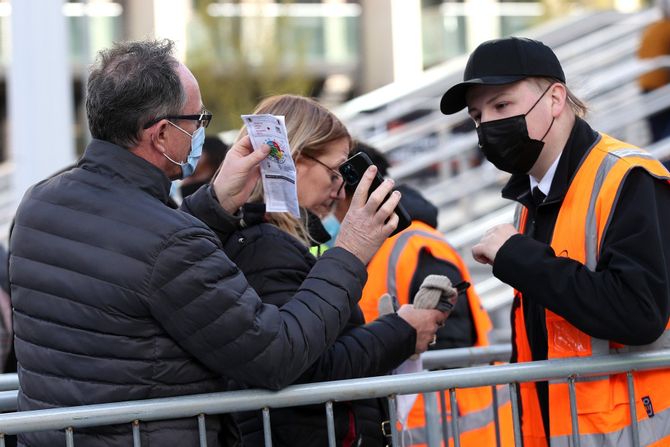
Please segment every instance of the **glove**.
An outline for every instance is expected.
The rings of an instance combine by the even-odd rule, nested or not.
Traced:
[[[414,307],[418,309],[437,309],[446,312],[451,312],[455,305],[459,292],[457,288],[453,287],[448,277],[441,275],[429,275],[424,280],[414,299]]]
[[[395,312],[398,310],[399,306],[396,298],[388,293],[384,293],[378,300],[378,312],[380,316]]]

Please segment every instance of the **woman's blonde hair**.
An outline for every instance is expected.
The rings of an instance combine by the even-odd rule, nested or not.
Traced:
[[[332,142],[346,138],[351,148],[351,138],[345,126],[334,114],[312,99],[294,95],[275,95],[267,98],[260,102],[253,113],[258,114],[270,114],[284,116],[293,162],[297,162],[303,154],[312,157],[318,157],[325,146]],[[307,213],[303,213],[303,219],[297,219],[288,213],[266,213],[266,220],[300,240],[307,246],[311,245],[312,240],[307,229]],[[263,202],[263,184],[260,179],[249,199],[249,202]],[[244,126],[238,135],[237,140],[247,135],[247,130]]]

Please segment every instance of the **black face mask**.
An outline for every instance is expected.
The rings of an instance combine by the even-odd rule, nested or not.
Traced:
[[[527,174],[540,156],[544,144],[542,140],[546,137],[554,122],[554,118],[541,140],[534,140],[529,137],[525,118],[533,109],[551,86],[551,84],[526,113],[498,120],[483,122],[477,127],[479,146],[486,158],[500,170],[514,174]]]

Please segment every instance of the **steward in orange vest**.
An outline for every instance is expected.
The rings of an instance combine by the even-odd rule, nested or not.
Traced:
[[[579,167],[574,166],[575,158],[569,157],[558,170],[577,168],[570,183],[554,181],[549,197],[537,206],[523,198],[517,211],[516,224],[521,232],[550,242],[551,258],[546,253],[531,255],[524,241],[511,239],[500,251],[497,258],[503,267],[494,270],[501,279],[528,293],[517,292],[513,313],[516,361],[588,356],[633,350],[665,349],[669,348],[667,328],[667,284],[656,284],[655,275],[668,279],[668,265],[662,259],[669,240],[653,234],[666,226],[646,225],[651,209],[656,216],[657,198],[670,207],[667,169],[646,152],[603,134],[594,134],[585,122],[578,120],[575,136],[597,139],[596,144],[581,154],[576,147],[568,147],[582,160]],[[581,445],[633,445],[628,390],[625,374],[576,383],[577,408]],[[572,432],[567,382],[521,384],[523,434],[525,447],[546,446],[548,436],[552,446],[569,446]],[[636,408],[641,445],[669,445],[670,433],[666,419],[670,417],[670,394],[665,390],[670,379],[670,370],[634,373]],[[558,281],[558,274],[579,269],[581,274],[565,280],[562,287],[554,291],[542,291],[542,298],[532,285],[518,281],[511,269],[524,269],[528,262],[537,262],[536,269],[554,269],[555,275],[539,274],[537,281]],[[638,247],[633,250],[632,241],[616,241],[616,237],[637,224],[642,226],[636,231],[650,237],[648,241],[638,240]],[[598,278],[608,275],[608,266],[621,270],[621,278]],[[666,210],[656,224],[670,223],[670,214]],[[543,324],[546,338],[542,341],[537,326],[538,322]],[[511,182],[505,190],[506,196],[513,192],[515,185]],[[519,252],[524,257],[523,266],[509,257],[519,258]],[[632,304],[619,303],[617,292]],[[562,184],[566,189],[554,191],[553,185]],[[646,189],[648,196],[640,197],[637,191]],[[547,307],[536,304],[536,300],[546,300]],[[625,281],[626,273],[632,278],[629,284],[618,282]],[[654,265],[653,258],[658,257],[659,263]],[[553,235],[547,226],[553,224]],[[649,251],[649,256],[636,256]]]
[[[644,30],[640,39],[637,56],[641,59],[652,59],[661,56],[670,56],[670,11],[664,1],[658,3],[663,14],[662,18],[648,25]],[[647,118],[653,141],[657,141],[670,135],[670,107],[666,107],[650,115]],[[665,68],[660,68],[640,75],[638,82],[641,90],[646,93],[665,86],[670,83],[670,72]]]
[[[513,362],[590,356],[630,350],[654,350],[668,347],[667,325],[670,314],[670,193],[668,170],[646,152],[593,130],[583,119],[587,107],[568,89],[562,68],[554,52],[540,41],[511,37],[484,42],[475,49],[467,63],[463,82],[449,89],[442,98],[441,109],[447,115],[466,107],[476,126],[480,148],[491,164],[513,175],[503,190],[503,197],[519,202],[523,208],[517,219],[517,227],[505,223],[489,229],[472,251],[476,261],[493,265],[493,275],[517,290],[513,308]],[[670,446],[670,370],[633,373],[630,397],[625,374],[591,378],[576,381],[576,421],[572,421],[566,380],[520,384],[521,429],[524,447],[569,447],[577,438],[581,446]]]
[[[437,208],[411,188],[402,185],[397,188],[402,194],[402,203],[408,211],[413,220],[409,227],[384,243],[368,265],[368,279],[359,304],[368,322],[378,318],[378,298],[386,292],[397,297],[399,305],[411,303],[425,277],[431,274],[447,275],[453,284],[463,281],[472,281],[467,268],[461,257],[446,241],[444,237],[437,229]],[[492,326],[488,315],[481,305],[480,300],[472,286],[466,292],[462,292],[446,324],[438,330],[435,349],[489,345],[488,336]],[[488,387],[457,390],[457,395],[461,447],[496,446],[492,389]],[[426,446],[427,438],[423,396],[419,395],[411,411],[406,425],[403,429],[404,446]],[[502,445],[513,445],[509,392],[507,387],[501,387],[498,391],[498,404],[503,407],[500,412],[502,440]]]

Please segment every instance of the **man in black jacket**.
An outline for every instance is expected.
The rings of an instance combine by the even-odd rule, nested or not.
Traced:
[[[519,202],[516,227],[509,224],[493,226],[472,249],[475,260],[492,265],[494,275],[517,290],[513,308],[514,361],[524,361],[595,355],[621,351],[662,349],[670,346],[666,329],[670,312],[670,232],[670,202],[669,173],[649,153],[594,130],[581,118],[587,109],[567,88],[564,72],[553,51],[540,42],[521,38],[507,38],[484,42],[473,52],[466,66],[463,82],[450,88],[442,98],[441,111],[449,115],[466,107],[477,128],[480,147],[490,163],[513,175],[502,191],[503,197]],[[629,442],[631,430],[625,376],[604,377],[576,383],[578,423],[582,445],[611,445]],[[540,382],[521,385],[522,428],[525,445],[567,445],[572,431],[567,387],[561,382]],[[634,374],[638,420],[642,446],[660,441],[667,444],[670,431],[655,414],[668,413],[670,395],[667,391],[668,370],[656,372]]]
[[[14,311],[15,345],[20,381],[19,410],[27,410],[191,394],[225,390],[228,378],[253,386],[277,389],[295,380],[335,339],[347,322],[366,278],[365,263],[398,223],[392,212],[399,199],[399,192],[382,204],[393,185],[388,182],[365,199],[375,170],[368,171],[337,247],[320,259],[290,302],[281,308],[263,304],[237,268],[223,253],[218,237],[196,217],[167,206],[170,181],[192,173],[210,115],[204,110],[197,81],[186,67],[173,58],[171,41],[126,42],[101,52],[88,80],[87,112],[93,140],[76,167],[37,184],[26,193],[18,209],[10,241],[10,279]],[[228,232],[237,226],[232,214],[245,202],[258,177],[258,164],[269,151],[253,152],[247,138],[232,147],[214,183],[194,193],[209,202],[209,208],[227,218],[217,231]],[[197,419],[140,423],[142,445],[199,445]],[[75,430],[75,444],[86,446],[132,445],[131,424]],[[207,441],[210,446],[233,444],[236,434],[225,417],[207,419]],[[21,434],[18,442],[28,445],[64,445],[64,432],[47,431]]]

